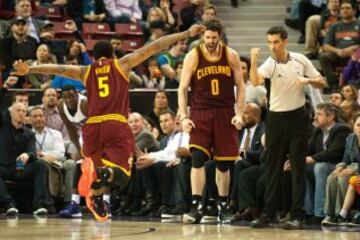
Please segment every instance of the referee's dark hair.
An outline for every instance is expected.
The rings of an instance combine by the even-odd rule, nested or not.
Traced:
[[[102,57],[109,58],[113,58],[114,50],[110,42],[106,40],[100,40],[94,45],[93,50],[93,55],[95,60],[98,60]]]
[[[273,26],[275,27],[271,27],[267,32],[268,35],[280,35],[281,39],[284,40],[288,38],[288,34],[285,28],[281,26]]]

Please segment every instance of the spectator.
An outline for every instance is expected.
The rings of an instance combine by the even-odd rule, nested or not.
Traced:
[[[120,58],[124,56],[125,54],[125,50],[123,49],[123,45],[124,37],[120,35],[115,35],[117,36],[113,36],[110,38],[110,42],[114,50],[114,53],[117,58]]]
[[[322,11],[320,15],[314,15],[308,18],[306,22],[306,28],[305,35],[306,33],[305,45],[305,55],[310,59],[317,59],[318,55],[318,41],[322,45],[324,37],[325,37],[331,25],[337,22],[339,17],[340,5],[340,0],[327,0],[327,8]]]
[[[149,28],[150,36],[148,40],[145,44],[149,44],[150,42],[154,41],[167,34],[167,30],[165,22],[161,20],[156,20],[151,22],[150,21]]]
[[[158,148],[158,144],[150,132],[145,126],[144,118],[141,114],[134,112],[129,115],[128,123],[130,127],[135,138],[136,146],[138,148],[142,151],[149,152],[156,151]]]
[[[40,44],[37,49],[36,52],[36,59],[32,64],[32,65],[36,65],[52,63],[56,63],[56,59],[55,58],[51,53],[49,47],[45,44]],[[28,74],[28,79],[33,88],[41,89],[45,89],[49,87],[51,84],[52,75],[31,74]]]
[[[84,21],[89,22],[99,22],[99,23],[104,21],[106,17],[106,11],[105,6],[103,1],[99,0],[82,0],[82,12]]]
[[[325,190],[326,186],[326,180],[329,174],[335,169],[335,165],[341,161],[344,151],[345,141],[351,130],[345,124],[339,123],[339,108],[329,103],[323,103],[318,105],[314,119],[315,130],[310,138],[308,145],[308,155],[306,158],[306,183],[305,208],[308,215],[313,215],[310,221],[314,224],[320,224],[324,217]]]
[[[187,46],[184,40],[180,40],[182,41],[179,41],[175,44],[171,46],[169,51],[161,55],[157,58],[157,61],[160,67],[162,73],[165,77],[166,81],[165,82],[165,88],[167,89],[171,88],[172,89],[176,88],[180,85],[176,78],[176,67],[177,63],[182,62],[183,62],[184,59]]]
[[[18,15],[11,23],[11,35],[0,40],[0,59],[1,65],[5,65],[5,70],[3,73],[3,79],[7,78],[14,62],[19,59],[26,60],[32,60],[36,59],[36,53],[37,43],[35,39],[27,35],[29,26],[24,18]],[[24,79],[22,76],[14,87],[16,88],[20,88],[25,84]]]
[[[177,19],[178,17],[176,13],[172,11],[173,5],[173,4],[171,0],[160,0],[158,4],[160,8],[165,14],[165,20],[168,25],[172,28],[175,28],[177,25]]]
[[[348,124],[352,127],[352,125],[355,115],[359,112],[360,108],[360,107],[357,101],[353,100],[346,100],[346,99],[342,101],[341,106],[342,111],[345,113],[346,119]]]
[[[16,1],[15,10],[15,15],[16,17],[11,21],[14,21],[17,17],[21,16],[22,17],[26,20],[28,27],[28,35],[35,39],[38,43],[39,41],[40,30],[41,26],[45,23],[43,21],[32,17],[33,12],[32,11],[32,5],[30,0],[18,0],[20,1]]]
[[[348,136],[346,140],[345,149],[343,157],[343,161],[337,164],[335,170],[327,177],[326,192],[325,207],[324,209],[326,216],[322,223],[324,225],[342,225],[346,224],[346,220],[348,216],[348,212],[340,209],[343,205],[350,177],[359,174],[359,159],[360,155],[359,150],[360,128],[360,116],[358,113],[354,119],[353,133]]]
[[[75,39],[69,41],[66,53],[66,57],[67,56],[65,61],[71,61],[67,59],[71,56],[75,56],[77,58],[78,62],[79,63],[75,65],[88,65],[92,63],[90,57],[86,51],[86,46],[82,43]]]
[[[191,0],[192,5],[181,10],[180,14],[181,20],[183,24],[179,27],[179,30],[182,31],[186,30],[192,26],[194,24],[201,21],[201,17],[203,13],[204,8],[206,1],[204,0]]]
[[[147,62],[147,67],[145,72],[142,76],[143,86],[146,88],[153,89],[164,90],[165,86],[165,76],[161,73],[157,60],[154,58],[149,58]]]
[[[353,84],[357,86],[358,87],[360,87],[360,48],[358,48],[351,56],[346,66],[343,70],[343,74],[342,77],[345,85],[346,84]]]
[[[339,91],[335,91],[331,94],[330,98],[330,102],[336,106],[339,107],[341,106],[341,102],[343,101],[343,96]]]
[[[349,84],[350,85],[346,85],[341,88],[341,93],[344,99],[344,100],[357,101],[358,97],[358,92],[357,88],[353,85]]]
[[[83,83],[79,81],[61,76],[56,75],[51,82],[51,87],[57,89],[61,89],[65,86],[67,85],[71,85],[74,86],[77,91],[81,92],[85,90],[85,87]],[[69,55],[66,60],[65,64],[78,65],[79,65],[78,59],[77,57],[73,55]]]
[[[341,20],[335,24],[331,26],[324,40],[324,44],[323,48],[324,52],[321,54],[319,59],[321,68],[325,75],[328,83],[329,87],[333,89],[337,89],[339,81],[335,71],[336,67],[343,66],[345,65],[349,58],[356,50],[360,43],[360,37],[358,32],[360,28],[360,23],[356,20],[355,15],[356,11],[351,1],[345,0],[341,4]]]
[[[156,128],[160,130],[161,135],[163,135],[163,132],[161,131],[159,119],[160,114],[162,111],[169,110],[169,105],[167,92],[160,90],[155,95],[153,105],[153,109],[150,113],[146,114],[155,124]]]
[[[51,166],[57,166],[57,168],[61,168],[64,173],[65,178],[64,203],[70,203],[71,199],[73,180],[75,171],[75,161],[71,159],[65,159],[65,145],[64,140],[60,132],[56,130],[49,128],[45,126],[45,120],[46,122],[44,111],[42,107],[38,106],[39,107],[34,107],[31,111],[31,120],[35,134],[36,148],[36,154],[38,158],[44,160]],[[50,178],[50,183],[52,182]]]
[[[115,24],[117,22],[122,23],[136,23],[142,19],[142,14],[141,10],[139,6],[139,0],[104,0],[104,4],[107,11]]]
[[[48,45],[52,53],[56,56],[58,64],[59,63],[64,63],[65,58],[67,50],[68,43],[67,40],[60,39],[56,39],[55,34],[54,26],[52,22],[46,20],[43,25],[40,29],[40,43],[44,43]],[[65,23],[65,28],[70,31],[71,31],[73,36],[80,41],[83,42],[82,38],[81,33],[76,26],[75,22],[72,20],[66,20]]]
[[[59,131],[62,135],[65,141],[69,141],[69,136],[65,125],[62,119],[61,119],[59,111],[57,106],[59,101],[58,99],[58,95],[57,91],[53,88],[46,88],[43,93],[42,102],[44,110],[46,122],[46,127]]]
[[[4,144],[0,144],[0,169],[1,173],[0,186],[0,194],[1,202],[5,204],[6,214],[9,215],[17,215],[18,213],[15,202],[8,191],[4,181],[7,180],[11,180],[16,182],[33,181],[34,190],[33,205],[33,215],[42,215],[47,214],[47,210],[45,206],[47,190],[46,189],[47,183],[46,179],[47,175],[47,168],[45,162],[36,158],[35,137],[33,132],[28,128],[24,126],[24,121],[26,114],[26,108],[24,104],[20,103],[16,103],[11,106],[9,110],[4,110],[0,115],[0,138]],[[9,85],[6,83],[0,91],[0,102],[2,102],[5,93]]]

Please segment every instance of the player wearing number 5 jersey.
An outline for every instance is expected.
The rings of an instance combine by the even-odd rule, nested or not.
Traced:
[[[79,192],[87,196],[87,205],[94,215],[97,220],[102,221],[106,220],[108,216],[106,206],[103,201],[102,195],[107,187],[113,185],[122,188],[126,186],[130,176],[131,160],[132,153],[134,149],[134,139],[127,123],[128,110],[129,106],[128,87],[128,76],[131,69],[139,64],[149,57],[165,49],[180,40],[197,35],[203,31],[204,26],[200,25],[194,25],[187,31],[166,36],[163,37],[138,50],[119,59],[113,59],[114,51],[109,41],[100,41],[95,44],[93,51],[95,62],[88,67],[84,66],[59,65],[49,64],[33,66],[29,66],[21,61],[17,61],[14,65],[15,71],[12,75],[24,75],[29,73],[52,74],[59,75],[83,81],[86,86],[88,101],[87,107],[88,111],[88,119],[83,129],[83,141],[84,139],[83,152],[86,157],[82,164],[82,176],[79,183]],[[89,157],[93,160],[94,166],[88,161]],[[92,167],[94,171],[89,171]],[[86,185],[90,187],[81,187]]]
[[[240,58],[236,52],[222,43],[219,38],[222,36],[222,26],[218,20],[212,20],[204,24],[206,28],[202,37],[202,43],[187,54],[185,58],[178,93],[178,99],[180,119],[184,130],[190,133],[190,148],[192,155],[191,184],[192,190],[192,210],[183,217],[183,223],[199,223],[204,214],[201,201],[205,180],[205,175],[204,162],[212,156],[216,163],[216,181],[219,193],[219,208],[218,222],[223,223],[229,220],[226,213],[230,179],[229,168],[235,160],[239,158],[239,146],[238,133],[236,128],[240,128],[242,123],[241,118],[244,106],[244,85],[240,63]],[[191,87],[191,105],[190,103],[191,114],[187,114],[187,92],[189,87]],[[237,88],[237,95],[235,99],[234,92],[234,84]],[[236,114],[233,108],[236,100]]]

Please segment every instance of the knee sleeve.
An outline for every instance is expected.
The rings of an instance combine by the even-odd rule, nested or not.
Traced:
[[[204,167],[205,161],[209,160],[208,159],[208,157],[203,151],[196,149],[195,149],[191,151],[192,157],[192,167],[195,168],[199,168]]]
[[[230,167],[234,162],[232,161],[216,161],[216,167],[219,171],[224,172],[228,171]]]

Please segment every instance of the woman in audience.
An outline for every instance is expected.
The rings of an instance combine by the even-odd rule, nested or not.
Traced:
[[[168,110],[169,108],[168,101],[168,97],[166,92],[162,90],[161,90],[157,92],[155,96],[153,106],[154,106],[152,111],[145,116],[147,116],[154,121],[156,128],[160,130],[161,131],[159,119],[160,113],[165,110]],[[161,134],[162,135],[163,135],[162,131]]]
[[[80,65],[88,65],[92,63],[91,59],[87,52],[86,51],[86,46],[82,43],[75,39],[73,39],[69,41],[67,51],[67,56],[76,56]],[[67,61],[66,59],[65,61]]]
[[[172,11],[173,4],[171,0],[160,0],[158,4],[158,5],[165,14],[166,19],[165,20],[168,25],[174,28],[177,26],[177,14]]]
[[[36,60],[30,65],[36,65],[45,64],[56,63],[56,59],[55,56],[50,53],[50,51],[49,47],[45,44],[40,44],[37,49],[36,52]],[[51,80],[53,76],[52,75],[32,74],[28,74],[28,79],[33,88],[38,88],[45,89],[51,85]]]
[[[143,84],[145,88],[154,89],[163,90],[165,85],[165,78],[162,74],[159,68],[159,66],[155,58],[151,58],[147,61],[147,65],[145,73],[142,76],[142,78]]]
[[[341,88],[341,92],[343,96],[344,100],[355,101],[359,100],[358,99],[358,91],[356,87],[354,85],[348,84],[349,85],[345,85]]]
[[[348,214],[352,204],[349,204],[349,200],[343,200],[347,197],[344,197],[349,194],[349,199],[352,189],[348,190],[349,180],[351,176],[359,174],[360,152],[359,153],[360,143],[360,114],[357,114],[354,119],[353,128],[353,132],[348,136],[346,140],[345,149],[343,157],[343,161],[337,164],[335,169],[328,177],[326,187],[326,195],[324,211],[325,211],[326,217],[322,222],[323,225],[345,225],[348,218]]]

